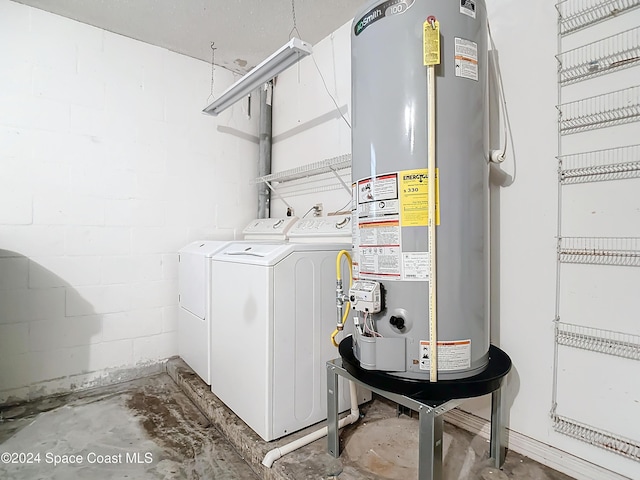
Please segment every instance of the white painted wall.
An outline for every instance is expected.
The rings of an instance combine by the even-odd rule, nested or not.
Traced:
[[[553,432],[549,416],[552,394],[553,327],[551,321],[555,315],[555,243],[557,215],[557,111],[557,61],[556,13],[554,2],[527,4],[504,0],[488,2],[490,19],[499,54],[512,124],[517,158],[517,177],[514,185],[500,190],[500,251],[500,304],[499,317],[492,320],[499,325],[499,343],[512,357],[515,370],[509,379],[508,396],[510,405],[509,428],[630,478],[640,478],[638,463]],[[640,385],[630,379],[638,377],[638,365],[635,361],[560,347],[558,384],[558,414],[638,441],[640,429]],[[640,301],[634,293],[640,280],[640,270],[631,268],[565,265],[562,270],[560,317],[563,322],[639,334],[640,330],[636,317]],[[640,200],[637,195],[640,179],[563,186],[562,233],[566,236],[640,236]],[[638,143],[638,123],[563,136],[561,153],[568,154]],[[563,103],[639,84],[636,67],[563,88]],[[640,12],[634,11],[565,38],[561,49],[565,51],[637,26],[640,21]],[[488,418],[487,402],[482,408],[477,402],[466,407]],[[508,162],[503,169],[513,172],[512,162]]]
[[[513,185],[493,188],[494,251],[492,340],[510,354],[514,367],[508,382],[507,397],[509,408],[508,425],[511,430],[633,479],[640,479],[638,463],[553,432],[549,414],[551,407],[555,308],[557,197],[557,61],[556,11],[553,2],[520,2],[512,0],[489,0],[489,15],[502,69],[516,153],[517,175]],[[637,362],[563,348],[561,352],[559,404],[558,413],[637,440],[640,429],[640,398]],[[640,272],[636,269],[579,266],[563,270],[562,320],[639,334],[637,315],[640,300],[636,293]],[[640,236],[640,202],[637,195],[640,179],[565,187],[564,235]],[[335,109],[321,82],[311,59],[279,76],[274,95],[274,135],[281,135]],[[350,151],[349,130],[340,119],[333,119],[274,144],[274,171],[287,169]],[[339,105],[350,104],[349,41],[350,23],[314,47],[314,55],[332,93],[337,96]],[[638,142],[638,123],[565,138],[565,154]],[[638,67],[567,89],[565,102],[637,84]],[[635,11],[581,33],[566,44],[565,50],[639,25],[640,12]],[[349,196],[340,192],[286,198],[301,215],[315,202],[325,202],[339,209]],[[463,408],[488,419],[489,398],[466,402]],[[516,173],[513,152],[501,168],[511,177]],[[602,479],[601,472],[591,475],[586,468],[581,478]],[[274,199],[274,211],[283,213],[284,204]]]
[[[215,130],[219,125],[257,136],[257,114],[249,120],[240,104],[216,118],[201,114],[210,92],[210,66],[205,63],[7,0],[0,2],[0,400],[25,398],[89,384],[109,369],[146,364],[177,354],[177,250],[190,241],[207,238],[232,239],[256,213],[256,189],[248,183],[257,171],[257,142]],[[216,69],[216,93],[220,92],[234,80],[230,71]]]
[[[314,51],[313,58],[307,57],[295,66],[278,76],[274,89],[273,102],[273,126],[272,171],[277,172],[351,153],[351,137],[350,130],[345,121],[337,112],[336,103],[350,124],[351,105],[350,32],[350,21],[313,47]],[[335,190],[313,194],[286,196],[286,200],[294,209],[296,215],[301,217],[316,203],[323,203],[324,214],[350,209],[351,192],[340,187]],[[286,205],[272,194],[272,216],[282,216],[286,214]],[[322,186],[339,186],[332,173],[315,179]],[[297,192],[305,188],[304,180],[293,182],[293,186],[283,185],[284,191]],[[346,171],[346,184],[350,186],[350,173]]]

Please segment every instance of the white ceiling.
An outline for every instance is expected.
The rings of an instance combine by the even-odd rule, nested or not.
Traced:
[[[216,42],[215,63],[237,72],[247,71],[288,41],[293,24],[291,0],[46,0],[13,0],[53,13],[209,62],[211,61],[211,41]],[[296,23],[302,39],[313,45],[353,17],[358,9],[369,0],[295,0]]]

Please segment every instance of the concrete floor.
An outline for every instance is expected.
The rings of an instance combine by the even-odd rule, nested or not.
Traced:
[[[54,398],[0,411],[0,453],[9,452],[40,453],[39,463],[23,464],[0,463],[0,478],[4,480],[51,479],[59,480],[78,479],[110,480],[115,479],[214,479],[218,480],[259,479],[252,470],[177,386],[167,373],[93,391]],[[67,463],[71,455],[81,456],[82,464]]]
[[[363,416],[358,424],[345,428],[341,434],[342,454],[338,460],[326,454],[326,439],[322,439],[278,460],[270,470],[259,464],[265,453],[321,426],[315,426],[275,442],[264,442],[217,399],[200,379],[180,360],[171,360],[167,367],[169,373],[82,393],[48,399],[0,411],[0,452],[40,453],[40,462],[23,465],[0,463],[0,476],[3,480],[60,479],[156,479],[273,480],[409,480],[417,477],[417,419],[406,416],[397,417],[395,405],[378,397],[362,409]],[[571,480],[566,476],[552,470],[509,451],[503,471],[489,467],[488,441],[445,423],[444,448],[445,480]],[[80,456],[82,464],[63,463],[53,466],[53,460],[68,461],[71,454]]]

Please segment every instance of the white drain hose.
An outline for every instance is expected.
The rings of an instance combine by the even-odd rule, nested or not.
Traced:
[[[328,431],[328,427],[326,426],[301,438],[280,447],[273,449],[266,454],[262,462],[265,467],[271,468],[274,462],[283,456],[311,443],[327,435]],[[359,408],[355,382],[349,381],[351,409],[350,414],[338,421],[338,427],[339,429],[347,425],[355,423],[359,418]]]

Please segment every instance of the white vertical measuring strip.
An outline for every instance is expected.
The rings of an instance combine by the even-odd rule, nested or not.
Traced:
[[[428,226],[430,263],[429,274],[429,325],[430,347],[430,382],[437,382],[437,299],[436,274],[437,270],[436,257],[436,210],[435,206],[436,200],[436,167],[435,142],[436,138],[435,131],[435,65],[428,65],[428,72]]]
[[[438,363],[437,358],[437,288],[436,283],[437,275],[436,262],[437,256],[436,245],[436,136],[435,123],[436,119],[435,96],[435,65],[440,64],[440,42],[439,23],[434,16],[429,16],[423,25],[424,59],[424,64],[427,68],[428,138],[428,232],[429,240],[428,245],[430,261],[429,270],[429,332],[430,382],[437,382]]]

